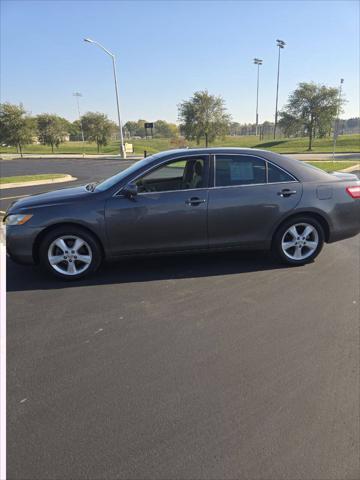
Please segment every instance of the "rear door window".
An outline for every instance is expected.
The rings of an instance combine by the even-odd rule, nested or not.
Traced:
[[[216,155],[215,176],[215,187],[258,184],[266,183],[266,166],[265,161],[255,156],[241,155]]]

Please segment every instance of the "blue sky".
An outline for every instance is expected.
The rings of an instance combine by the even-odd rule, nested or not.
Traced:
[[[355,1],[149,1],[62,1],[2,0],[1,5],[1,101],[22,102],[27,110],[34,114],[45,112],[57,113],[74,121],[77,115],[73,91],[82,91],[81,111],[102,111],[115,120],[115,98],[110,58],[95,46],[83,42],[83,37],[91,37],[103,44],[117,55],[122,115],[124,121],[142,118],[149,120],[164,119],[170,121],[177,121],[177,104],[197,90],[206,89],[211,93],[222,95],[235,122],[255,122],[256,67],[251,62],[256,55],[265,61],[261,69],[259,109],[260,121],[274,119],[277,58],[276,38],[283,39],[288,44],[282,52],[279,103],[280,107],[285,103],[289,94],[300,81],[311,81],[337,86],[341,77],[345,78],[344,87],[347,103],[342,117],[359,116],[359,3]]]

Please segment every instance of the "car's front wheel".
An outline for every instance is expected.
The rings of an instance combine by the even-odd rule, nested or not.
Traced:
[[[49,232],[41,242],[39,254],[41,264],[53,275],[64,280],[74,280],[85,277],[96,270],[99,266],[102,260],[101,249],[95,237],[83,229],[75,226],[64,226]]]
[[[282,262],[293,265],[301,265],[312,262],[320,252],[324,243],[324,231],[321,225],[316,219],[309,217],[298,217],[286,222],[279,228],[274,237],[273,244],[273,250],[282,261]]]

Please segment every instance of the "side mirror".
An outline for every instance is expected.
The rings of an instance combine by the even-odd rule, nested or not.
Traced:
[[[136,184],[134,183],[129,183],[122,189],[122,193],[123,193],[125,197],[130,199],[136,197],[136,196],[138,193],[138,188]]]

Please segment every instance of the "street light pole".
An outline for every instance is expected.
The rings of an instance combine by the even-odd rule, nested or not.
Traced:
[[[338,133],[339,117],[341,102],[342,86],[344,82],[344,78],[341,78],[340,81],[339,93],[338,100],[337,110],[334,128],[333,139],[333,156],[332,154],[333,162],[335,159],[335,154],[336,144]]]
[[[280,40],[276,40],[278,48],[279,48],[278,53],[278,61],[277,80],[276,99],[275,117],[274,130],[274,140],[276,137],[276,131],[278,120],[278,99],[279,83],[280,63],[280,50],[284,48],[286,44],[284,41]]]
[[[254,58],[254,64],[258,65],[257,66],[257,85],[256,104],[256,137],[258,134],[258,105],[259,87],[259,68],[261,64],[262,66],[263,60],[256,58]]]
[[[119,127],[120,139],[120,156],[125,159],[126,157],[126,153],[124,145],[122,126],[121,119],[119,101],[118,84],[117,79],[115,59],[115,55],[108,50],[102,45],[96,41],[85,37],[84,42],[92,43],[96,45],[112,58],[113,71],[115,88],[117,108],[118,123]]]
[[[80,126],[82,139],[83,149],[83,157],[85,154],[85,145],[83,129],[81,118],[80,108],[79,103],[79,97],[82,97],[82,94],[79,92],[74,92],[73,94],[76,98],[78,113]]]

